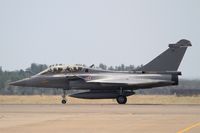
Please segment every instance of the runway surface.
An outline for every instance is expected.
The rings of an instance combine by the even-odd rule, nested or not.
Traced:
[[[120,133],[179,133],[185,132],[192,133],[200,133],[200,105],[114,105],[97,105],[91,104],[93,105],[0,105],[0,133],[46,133],[44,132],[52,133],[103,133],[107,132]]]

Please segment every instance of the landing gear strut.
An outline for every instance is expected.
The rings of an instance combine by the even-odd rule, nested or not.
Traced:
[[[66,89],[63,89],[63,93],[62,98],[63,98],[61,102],[63,103],[61,104],[66,104],[67,103],[66,94]]]

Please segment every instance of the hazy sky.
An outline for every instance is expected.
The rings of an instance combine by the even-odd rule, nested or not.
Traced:
[[[127,65],[132,64],[138,65],[146,63],[165,50],[169,43],[174,43],[183,38],[188,39],[192,42],[193,47],[188,50],[182,63],[179,70],[182,71],[184,78],[200,78],[200,0],[0,0],[0,65],[5,70],[11,70],[24,69],[30,66],[31,63],[54,64],[59,63],[66,64],[84,64],[88,65],[95,64],[104,63],[108,65],[118,65],[122,63]]]

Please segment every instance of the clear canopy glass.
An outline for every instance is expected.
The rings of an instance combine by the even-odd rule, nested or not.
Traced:
[[[56,74],[59,73],[57,74],[64,73],[72,73],[81,72],[83,70],[83,66],[77,65],[52,65],[50,66],[45,70],[38,74],[41,75],[52,74]]]

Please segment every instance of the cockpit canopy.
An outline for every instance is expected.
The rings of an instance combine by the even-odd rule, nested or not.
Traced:
[[[62,74],[71,73],[75,73],[83,71],[83,67],[85,66],[77,65],[52,65],[50,66],[45,70],[38,74],[41,75],[56,74],[60,74],[64,73]]]

